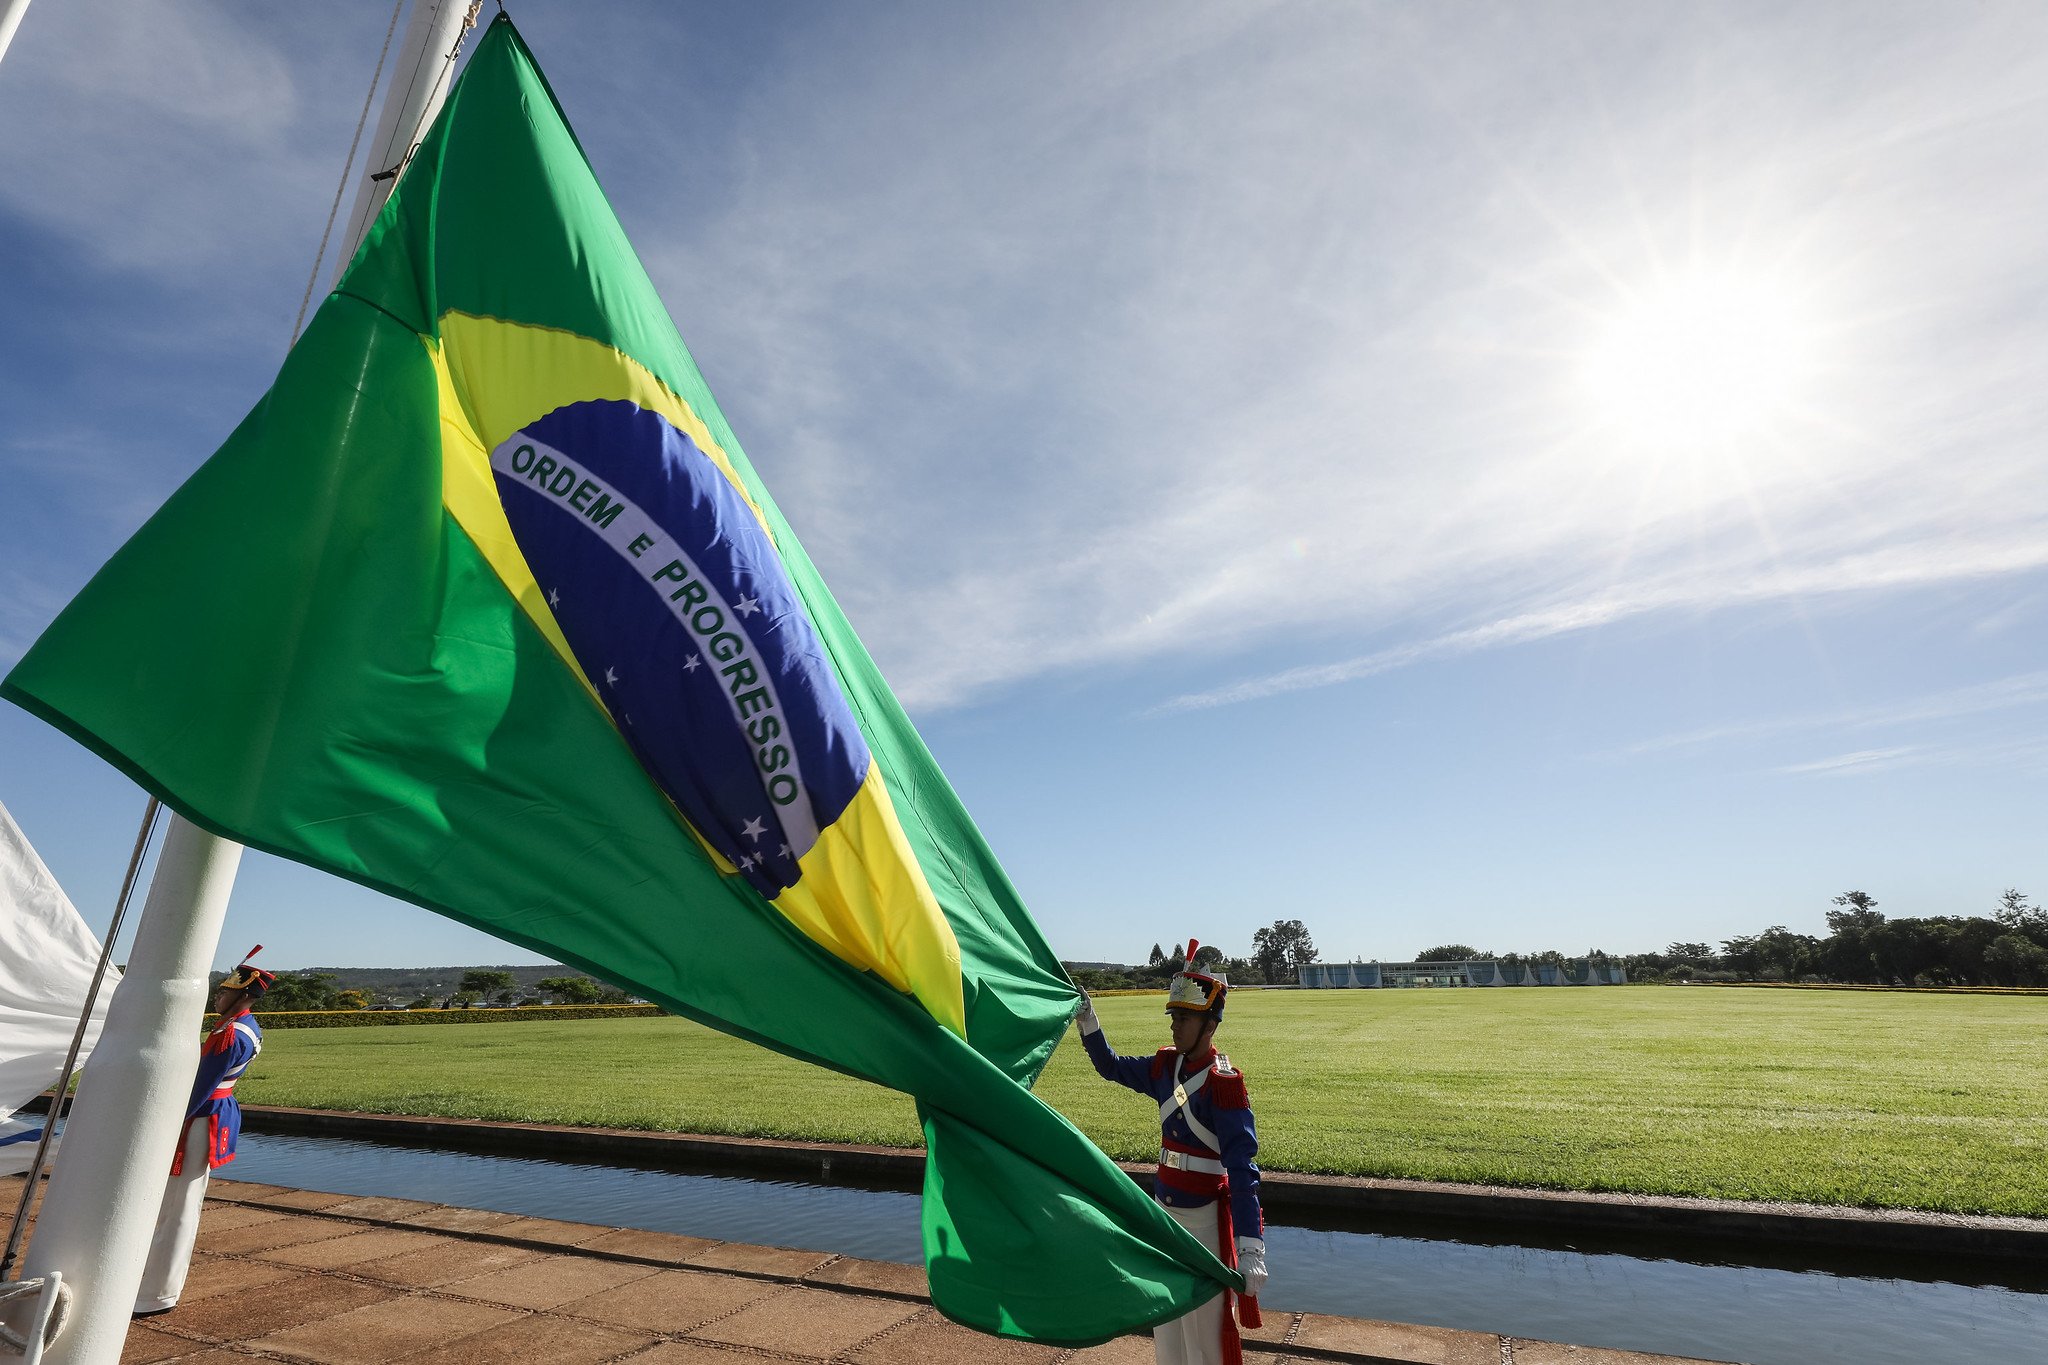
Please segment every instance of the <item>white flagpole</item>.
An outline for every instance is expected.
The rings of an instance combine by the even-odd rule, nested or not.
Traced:
[[[14,29],[20,29],[20,18],[29,8],[29,0],[0,0],[0,61],[6,60],[6,46],[14,40]]]
[[[414,0],[399,61],[395,66],[357,189],[334,274],[336,280],[347,267],[396,183],[397,175],[443,103],[453,78],[455,59],[466,30],[475,23],[482,0]]]
[[[186,1110],[197,1061],[212,962],[242,848],[176,817],[171,820],[124,977],[112,997],[100,1045],[83,1074],[66,1123],[65,1140],[24,1260],[24,1280],[60,1271],[75,1297],[67,1328],[44,1356],[51,1365],[116,1365],[120,1357]]]
[[[62,1116],[96,1003],[161,810],[161,802],[153,796],[149,799],[124,881],[85,998],[76,1029],[53,1091],[53,1096],[33,1158],[25,1174],[24,1185],[0,1263],[0,1281],[5,1279],[18,1257],[27,1230],[30,1210],[48,1160],[58,1121]]]
[[[242,848],[173,814],[122,982],[111,1001],[104,1031],[72,1105],[61,1155],[36,1223],[22,1278],[60,1272],[75,1297],[66,1329],[44,1356],[49,1365],[118,1365],[196,1069],[210,973]],[[341,260],[350,260],[396,180],[377,173],[399,168],[446,98],[462,36],[481,6],[468,0],[415,0],[402,53],[386,93],[373,150],[358,194]],[[1,0],[15,22],[27,0]]]
[[[0,60],[4,60],[5,55],[28,5],[30,0],[0,0]]]

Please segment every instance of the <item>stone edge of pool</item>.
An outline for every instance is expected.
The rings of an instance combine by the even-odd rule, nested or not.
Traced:
[[[1339,1212],[1783,1244],[1793,1243],[1862,1252],[2025,1258],[2048,1256],[2048,1219],[1497,1187],[1408,1180],[1264,1172],[1261,1199],[1274,1214]],[[510,1155],[588,1160],[619,1158],[670,1169],[720,1168],[800,1177],[865,1180],[914,1192],[922,1187],[923,1149],[262,1106],[244,1106],[245,1123],[258,1132],[365,1139]],[[1148,1163],[1118,1163],[1135,1176],[1150,1175]]]
[[[816,1253],[793,1253],[782,1248],[655,1234],[666,1244],[704,1243],[681,1254],[671,1249],[605,1245],[607,1238],[648,1236],[631,1230],[537,1218],[516,1218],[506,1228],[434,1226],[435,1214],[463,1215],[478,1211],[412,1200],[323,1194],[224,1179],[216,1182],[208,1200],[376,1228],[431,1232],[442,1237],[654,1267],[696,1270],[843,1295],[929,1305],[922,1269]],[[1338,1365],[1494,1365],[1561,1365],[1582,1360],[1589,1365],[1732,1365],[1726,1362],[1510,1337],[1495,1333],[1280,1310],[1270,1311],[1264,1328],[1246,1333],[1247,1362],[1323,1361]],[[1103,1365],[1130,1365],[1137,1354],[1116,1348],[1143,1342],[1141,1353],[1150,1356],[1148,1339],[1123,1337],[1093,1349],[1049,1349],[1061,1363],[1103,1360]],[[848,1359],[850,1352],[837,1352],[830,1360]]]
[[[429,1357],[508,1363],[557,1360],[561,1334],[612,1323],[614,1343],[579,1357],[622,1364],[687,1359],[868,1361],[875,1346],[886,1359],[938,1359],[958,1348],[958,1332],[932,1312],[920,1269],[847,1257],[475,1210],[411,1199],[326,1193],[221,1178],[208,1190],[208,1207],[237,1206],[272,1218],[259,1226],[231,1223],[222,1242],[216,1220],[201,1224],[201,1260],[250,1266],[263,1276],[242,1298],[220,1277],[170,1314],[133,1325],[122,1360],[178,1362],[232,1358],[383,1361]],[[1269,1311],[1265,1327],[1247,1335],[1246,1365],[1317,1361],[1377,1365],[1718,1365],[1703,1360],[1313,1313]],[[688,1324],[653,1324],[646,1315],[598,1308],[625,1284],[606,1278],[534,1297],[535,1285],[476,1287],[574,1259],[779,1286],[788,1299],[745,1298]],[[503,1245],[543,1257],[496,1271],[477,1263],[470,1277],[379,1273],[376,1268],[438,1254],[415,1246],[420,1241]],[[1152,1356],[1149,1339],[1125,1336],[1087,1350],[1011,1345],[1003,1355],[1055,1365],[1136,1365]],[[817,1323],[836,1316],[862,1319],[840,1345],[819,1349]],[[846,1300],[890,1300],[907,1308],[883,1320],[833,1307]],[[21,1175],[0,1177],[11,1207]],[[738,1332],[716,1329],[765,1315]],[[533,1328],[524,1343],[499,1337]],[[219,1267],[208,1264],[194,1272],[202,1280]],[[0,1209],[0,1230],[12,1219]]]

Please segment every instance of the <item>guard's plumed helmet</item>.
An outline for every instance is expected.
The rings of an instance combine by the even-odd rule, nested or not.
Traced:
[[[263,947],[259,943],[245,955],[243,961],[221,981],[220,988],[241,991],[259,999],[269,989],[275,979],[275,973],[253,967],[249,962]]]
[[[1190,938],[1184,960],[1188,967],[1171,978],[1166,1008],[1204,1014],[1217,1019],[1221,1018],[1228,989],[1227,980],[1221,975],[1199,971],[1192,968],[1200,942]]]

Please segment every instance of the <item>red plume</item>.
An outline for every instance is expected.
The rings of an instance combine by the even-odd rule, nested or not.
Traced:
[[[1200,945],[1198,940],[1191,938],[1189,941],[1184,961],[1187,968],[1191,971],[1195,969],[1195,955]]]

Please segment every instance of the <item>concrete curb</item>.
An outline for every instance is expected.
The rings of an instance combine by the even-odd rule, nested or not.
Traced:
[[[2048,1255],[2048,1219],[1509,1188],[1416,1181],[1264,1172],[1261,1202],[1274,1214],[1305,1215],[1324,1224],[1336,1213],[1582,1232],[1597,1231],[1782,1247],[1792,1244],[1851,1252],[2037,1260]],[[718,1169],[828,1179],[912,1191],[922,1188],[925,1154],[919,1149],[244,1105],[245,1122],[253,1131],[387,1141],[419,1146],[688,1170]],[[1150,1176],[1147,1163],[1119,1163],[1134,1176]]]

